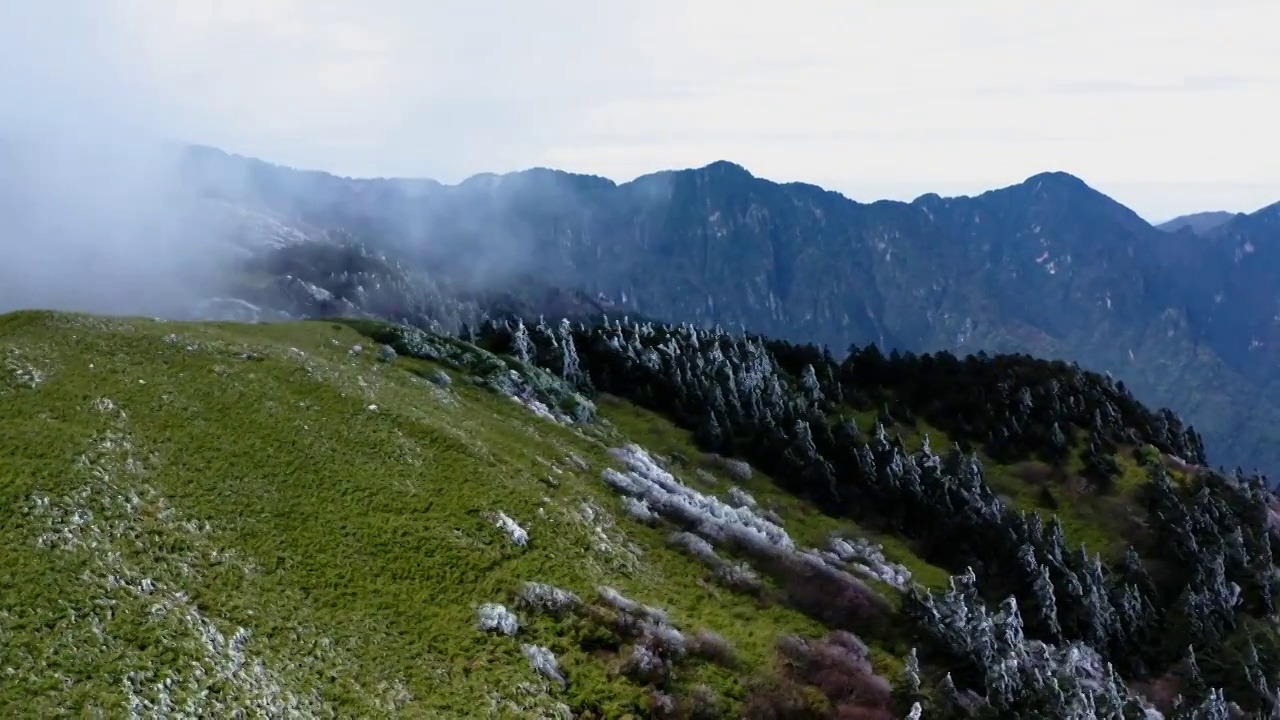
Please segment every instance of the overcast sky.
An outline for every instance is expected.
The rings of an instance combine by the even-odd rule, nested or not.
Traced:
[[[1280,45],[1278,0],[936,0],[767,0],[558,0],[487,2],[477,0],[0,0],[0,122],[81,133],[128,128],[206,144],[280,163],[357,176],[426,176],[453,183],[473,173],[549,166],[624,180],[653,171],[730,159],[769,179],[813,181],[861,200],[979,192],[1049,169],[1070,171],[1154,220],[1201,209],[1252,210],[1280,199]]]

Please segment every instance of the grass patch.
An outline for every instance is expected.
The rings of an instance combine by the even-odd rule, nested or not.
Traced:
[[[24,312],[0,318],[0,349],[10,360],[0,391],[7,409],[0,423],[0,502],[16,511],[0,528],[0,669],[11,672],[0,686],[0,707],[6,714],[121,713],[126,708],[192,701],[196,709],[261,708],[287,702],[318,716],[505,717],[588,705],[609,718],[641,708],[641,692],[555,620],[530,617],[515,639],[476,631],[475,607],[484,602],[510,603],[513,590],[526,579],[549,583],[588,597],[601,583],[668,612],[681,630],[713,630],[734,645],[741,669],[693,664],[678,677],[679,686],[706,683],[727,699],[742,698],[742,677],[770,665],[775,639],[786,633],[821,634],[818,624],[785,607],[767,606],[708,581],[704,567],[667,544],[667,531],[632,522],[600,477],[609,448],[628,438],[665,455],[689,446],[686,435],[621,403],[609,404],[612,432],[554,423],[450,368],[403,356],[381,363],[370,341],[348,325],[321,322],[260,325],[192,324]],[[535,675],[520,651],[524,642],[551,648],[570,682],[563,692]],[[500,509],[528,531],[527,547],[512,545],[491,520]],[[76,546],[40,545],[40,537],[66,532],[94,540]],[[441,386],[421,376],[441,368],[453,381]],[[216,653],[207,646],[214,630],[223,640]]]

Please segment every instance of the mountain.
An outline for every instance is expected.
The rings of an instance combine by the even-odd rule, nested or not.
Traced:
[[[474,341],[365,318],[269,323],[194,322],[27,311],[0,316],[0,395],[11,412],[0,414],[0,498],[9,510],[0,541],[0,705],[5,715],[515,718],[1043,718],[1265,716],[1277,707],[1280,641],[1274,620],[1277,497],[1257,478],[1208,470],[1200,438],[1171,411],[1147,409],[1117,382],[1069,364],[1019,356],[889,355],[864,347],[837,361],[819,347],[693,327],[630,321],[533,323],[492,315],[471,330]]]
[[[1228,222],[1237,216],[1237,213],[1222,211],[1207,211],[1177,217],[1171,220],[1158,224],[1158,228],[1167,232],[1175,232],[1186,229],[1196,234],[1204,234]]]
[[[739,328],[790,340],[825,344],[841,352],[852,343],[905,351],[1014,352],[1064,359],[1119,377],[1144,401],[1178,408],[1202,432],[1213,463],[1280,470],[1280,386],[1272,369],[1277,310],[1270,295],[1280,284],[1274,208],[1237,216],[1202,235],[1163,232],[1069,173],[1050,172],[972,197],[923,196],[911,202],[859,203],[809,184],[773,184],[730,162],[645,176],[628,183],[544,169],[474,177],[454,187],[422,180],[360,180],[292,170],[206,148],[191,148],[183,165],[187,185],[232,206],[272,214],[287,223],[343,235],[439,282],[479,289],[570,288],[610,312]]]
[[[1164,232],[1072,175],[1053,171],[972,197],[923,196],[912,202],[859,203],[809,184],[773,184],[730,162],[648,175],[627,183],[541,168],[503,175],[478,175],[454,186],[418,179],[355,179],[286,168],[204,147],[183,147],[162,182],[127,163],[115,183],[107,170],[81,171],[82,163],[105,163],[92,154],[64,153],[44,163],[40,155],[5,166],[0,193],[11,234],[34,239],[11,245],[17,257],[0,269],[0,308],[43,306],[180,317],[269,318],[359,314],[460,333],[494,312],[586,318],[604,313],[745,329],[798,342],[819,342],[841,352],[852,343],[910,352],[1019,352],[1074,361],[1091,370],[1114,373],[1143,401],[1175,407],[1201,431],[1213,464],[1280,470],[1280,384],[1275,379],[1276,286],[1276,207],[1237,217],[1202,233]],[[124,246],[124,252],[103,253],[96,244],[63,239],[102,236],[106,246]]]

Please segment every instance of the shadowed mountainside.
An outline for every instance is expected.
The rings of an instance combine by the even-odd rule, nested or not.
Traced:
[[[425,180],[359,180],[283,168],[205,148],[190,148],[184,167],[189,186],[239,207],[273,213],[285,222],[342,233],[412,270],[459,287],[548,294],[567,287],[610,312],[745,329],[795,341],[818,342],[839,351],[852,344],[913,351],[1016,352],[1077,361],[1087,368],[1117,375],[1143,400],[1176,408],[1202,431],[1213,463],[1280,469],[1280,385],[1274,348],[1279,347],[1280,229],[1275,206],[1217,225],[1208,236],[1159,230],[1072,175],[1054,171],[972,197],[923,196],[912,202],[860,203],[808,184],[775,184],[726,161],[695,169],[660,172],[624,184],[542,168],[504,175],[479,175],[453,187]]]

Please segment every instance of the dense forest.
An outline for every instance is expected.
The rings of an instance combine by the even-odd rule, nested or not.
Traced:
[[[1280,638],[1276,633],[1275,497],[1261,476],[1208,469],[1201,438],[1168,409],[1152,412],[1134,400],[1122,383],[1072,365],[1020,356],[884,355],[874,347],[854,348],[840,361],[826,349],[707,329],[605,319],[593,324],[491,319],[463,332],[482,347],[558,375],[588,398],[606,392],[665,415],[690,431],[707,450],[747,460],[791,492],[813,500],[828,513],[909,539],[922,558],[953,573],[947,592],[911,586],[893,607],[822,585],[822,572],[804,575],[811,591],[791,599],[839,632],[901,634],[907,669],[891,696],[849,704],[839,717],[981,717],[1110,718],[1159,717],[1183,718],[1270,717],[1278,708],[1271,681],[1280,669]],[[1069,545],[1056,512],[1019,510],[991,488],[984,475],[984,461],[1079,477],[1093,496],[1121,493],[1118,457],[1131,457],[1146,474],[1132,490],[1131,509],[1141,520],[1122,535],[1123,553]],[[815,717],[795,702],[753,705],[753,717]],[[947,434],[950,447],[933,448],[927,435],[911,448],[901,436],[921,423]],[[827,670],[805,681],[825,692],[840,684]]]

